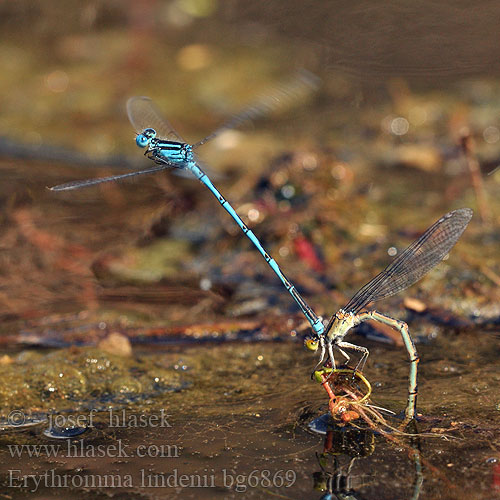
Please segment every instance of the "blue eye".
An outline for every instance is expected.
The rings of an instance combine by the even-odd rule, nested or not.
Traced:
[[[136,142],[137,146],[141,148],[145,148],[149,143],[150,139],[144,135],[142,134],[138,134],[136,137]]]

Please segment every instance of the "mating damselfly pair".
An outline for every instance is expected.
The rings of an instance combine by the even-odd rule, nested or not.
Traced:
[[[51,188],[55,191],[66,191],[158,172],[170,169],[179,169],[189,172],[209,189],[221,205],[231,216],[261,254],[291,295],[311,325],[314,333],[306,339],[305,344],[311,350],[320,349],[320,360],[317,367],[321,366],[327,357],[332,367],[335,368],[334,349],[338,350],[349,362],[350,357],[345,351],[350,350],[362,353],[356,369],[363,368],[369,353],[367,348],[346,342],[344,338],[351,328],[367,320],[373,320],[386,324],[400,332],[411,362],[407,405],[405,413],[407,421],[415,417],[417,389],[417,371],[418,355],[406,324],[375,311],[363,311],[369,304],[395,294],[413,285],[445,257],[461,236],[472,216],[472,210],[464,208],[449,212],[432,225],[413,243],[397,257],[379,274],[357,292],[350,301],[325,323],[306,302],[292,283],[288,280],[275,261],[225,198],[216,188],[201,167],[194,150],[216,137],[225,130],[233,128],[248,120],[255,119],[299,96],[303,93],[318,86],[318,79],[309,73],[302,72],[289,83],[277,88],[245,109],[202,140],[192,145],[188,144],[162,116],[152,101],[145,97],[132,97],[127,103],[128,116],[137,133],[136,144],[145,150],[145,155],[156,163],[155,167],[120,175],[68,183]]]

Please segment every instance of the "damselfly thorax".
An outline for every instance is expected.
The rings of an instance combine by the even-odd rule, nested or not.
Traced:
[[[306,348],[315,351],[320,349],[320,359],[315,369],[322,366],[327,354],[332,368],[335,368],[334,348],[343,355],[348,362],[350,357],[346,350],[358,352],[362,355],[356,366],[356,370],[363,367],[369,354],[368,348],[343,341],[351,328],[365,321],[377,321],[399,331],[408,354],[410,363],[410,370],[407,407],[405,412],[407,421],[414,418],[416,409],[417,385],[417,366],[419,359],[415,346],[406,323],[382,314],[374,309],[366,311],[366,307],[372,303],[393,295],[406,289],[418,281],[444,258],[456,243],[464,231],[472,217],[472,209],[462,208],[446,214],[426,230],[421,236],[402,252],[380,273],[359,290],[346,305],[330,318],[323,335],[312,335],[305,339]]]
[[[192,148],[188,143],[157,138],[157,133],[155,129],[151,128],[147,128],[136,135],[136,144],[142,148],[146,148],[145,154],[149,156],[158,163],[167,163],[171,166],[178,166],[181,168],[187,163],[194,160]]]
[[[326,327],[327,336],[326,334],[327,341],[334,343],[342,340],[353,326],[355,326],[355,315],[351,312],[347,312],[341,309],[334,314],[330,320],[330,324]]]

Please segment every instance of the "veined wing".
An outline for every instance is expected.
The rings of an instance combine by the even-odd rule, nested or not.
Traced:
[[[158,108],[150,98],[142,96],[131,97],[127,102],[127,113],[130,121],[135,130],[138,134],[142,133],[146,128],[153,128],[157,133],[157,138],[169,140],[184,143],[186,142],[175,130],[169,122],[162,115]]]
[[[214,171],[214,170],[211,166],[206,164],[204,161],[200,160],[199,156],[193,153],[193,158],[198,167],[209,177],[211,181],[218,181],[225,178],[225,176],[219,172]],[[194,179],[195,178],[190,168],[176,168],[171,172],[175,175],[179,177]]]
[[[459,239],[473,215],[472,209],[463,208],[448,213],[431,226],[414,242],[397,257],[379,274],[357,292],[343,309],[347,312],[357,313],[368,304],[393,295],[413,285],[444,258]]]
[[[217,137],[224,130],[236,128],[245,122],[259,118],[276,110],[288,106],[294,101],[298,101],[306,95],[319,87],[320,79],[315,75],[305,70],[301,70],[291,78],[291,80],[283,83],[270,89],[252,103],[246,107],[239,113],[235,115],[209,135],[192,146],[194,149]]]
[[[162,165],[139,171],[132,172],[120,175],[117,175],[80,181],[74,181],[48,188],[53,191],[65,191],[87,187],[93,186],[98,184],[120,180],[141,175],[145,175],[157,173],[157,172],[171,168],[171,165],[167,164],[162,164]]]

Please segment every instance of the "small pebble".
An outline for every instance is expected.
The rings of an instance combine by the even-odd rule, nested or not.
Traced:
[[[11,357],[9,355],[5,354],[4,355],[0,357],[0,365],[8,365],[12,363],[13,361]]]
[[[417,299],[409,297],[404,298],[404,305],[407,309],[420,313],[424,312],[427,308],[426,304],[423,302]]]
[[[98,343],[98,348],[112,354],[124,357],[129,357],[132,353],[132,347],[130,342],[128,338],[121,334],[116,332],[112,332],[105,338]]]

